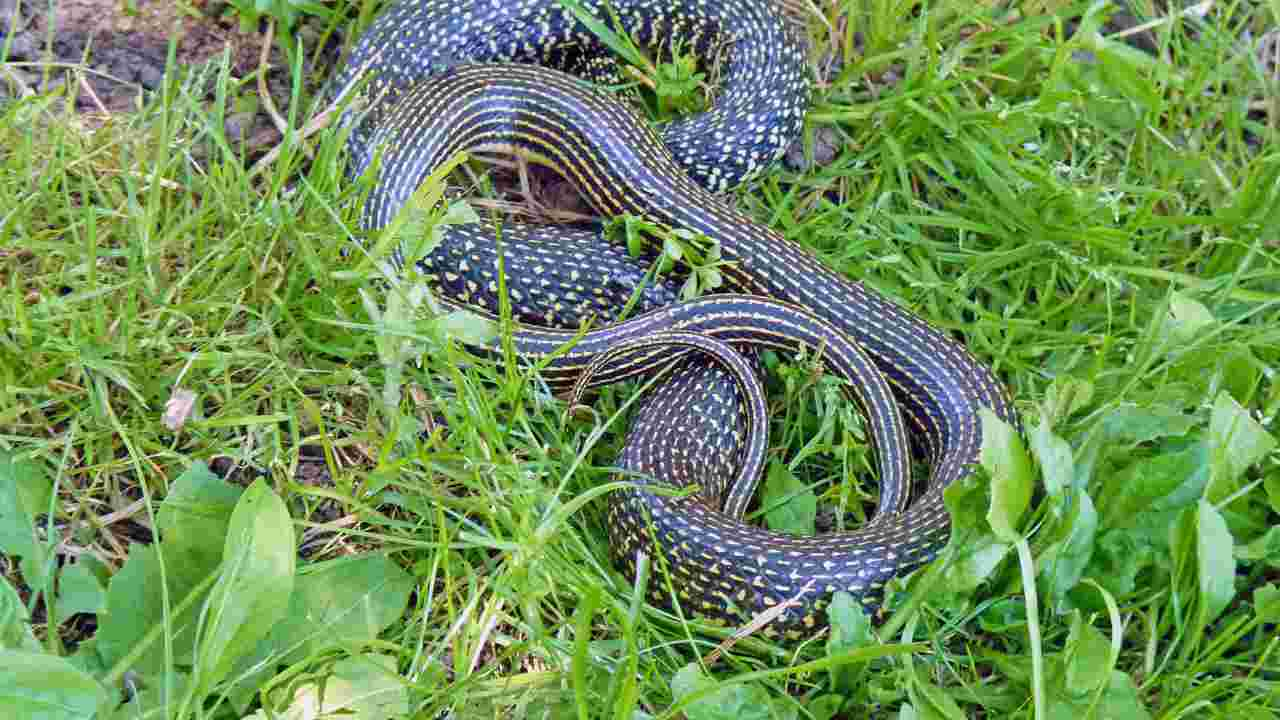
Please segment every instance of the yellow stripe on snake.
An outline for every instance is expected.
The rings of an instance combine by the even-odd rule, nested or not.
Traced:
[[[606,50],[557,0],[482,1],[438,0],[394,4],[365,34],[334,86],[339,94],[359,82],[372,106],[351,133],[352,173],[361,173],[380,152],[377,181],[364,212],[368,228],[383,228],[430,173],[461,150],[506,150],[551,167],[575,183],[601,216],[628,214],[704,234],[720,244],[729,293],[681,303],[671,281],[644,284],[652,256],[634,257],[604,240],[599,229],[507,224],[499,246],[490,225],[452,226],[420,267],[445,302],[497,313],[499,247],[510,305],[519,324],[512,340],[520,358],[544,360],[576,336],[575,327],[593,318],[599,323],[568,352],[553,357],[542,374],[554,388],[604,384],[662,368],[667,374],[640,403],[617,465],[660,484],[702,486],[698,496],[674,497],[638,488],[611,495],[609,522],[614,559],[633,577],[637,553],[645,551],[670,578],[684,611],[739,625],[765,609],[796,599],[765,631],[798,637],[825,621],[824,609],[834,591],[848,591],[872,605],[887,581],[928,561],[948,539],[949,521],[942,490],[971,472],[981,447],[980,407],[1017,423],[1008,397],[991,372],[951,337],[875,292],[826,267],[810,251],[752,220],[715,193],[768,167],[800,130],[808,98],[802,46],[768,3],[739,0],[612,0],[610,16],[595,1],[580,4],[647,46],[673,34],[699,52],[724,47],[724,80],[711,110],[665,126],[661,136],[618,99],[546,64],[599,76]],[[875,519],[856,531],[801,537],[761,529],[741,519],[763,463],[766,422],[758,381],[733,361],[723,345],[811,352],[843,379],[866,417],[883,489]],[[910,450],[930,466],[924,487],[911,490]],[[637,318],[616,321],[631,295],[639,297]],[[667,583],[653,582],[652,599],[668,605]]]

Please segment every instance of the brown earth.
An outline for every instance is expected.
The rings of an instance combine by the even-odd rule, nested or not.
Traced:
[[[68,87],[67,95],[86,117],[112,115],[137,109],[145,93],[159,89],[164,78],[171,37],[175,40],[175,68],[191,68],[218,61],[227,52],[233,79],[250,78],[259,69],[264,33],[242,31],[237,14],[225,3],[208,0],[189,0],[185,4],[166,0],[58,0],[51,11],[48,2],[32,0],[0,0],[0,60],[0,96],[23,96]],[[306,51],[308,91],[314,91],[336,58],[340,35],[323,38],[324,24],[312,18],[303,18],[293,32]],[[287,112],[292,90],[287,61],[276,43],[267,55],[267,88],[282,113]],[[229,119],[228,135],[257,138],[274,130],[265,116],[241,115]],[[318,67],[310,66],[321,38],[327,40],[327,51],[319,54]]]

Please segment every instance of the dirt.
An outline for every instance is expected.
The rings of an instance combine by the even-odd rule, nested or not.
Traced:
[[[145,93],[159,89],[165,76],[171,37],[176,40],[174,67],[189,68],[216,61],[227,51],[233,78],[247,78],[258,70],[264,35],[258,27],[243,32],[238,17],[225,2],[194,0],[184,3],[162,0],[63,0],[51,4],[42,0],[0,0],[0,54],[8,46],[7,64],[0,68],[0,97],[47,92],[67,87],[67,96],[74,99],[75,109],[89,117],[129,112],[139,107]],[[268,53],[267,87],[280,112],[287,113],[292,90],[287,63],[277,43]],[[314,92],[336,59],[341,36],[334,33],[315,66],[304,69],[304,77],[313,78],[306,90]],[[302,41],[309,64],[323,33],[323,24],[312,18],[302,18],[293,35]],[[234,116],[228,135],[246,137],[273,129],[268,119],[260,113],[255,117]]]

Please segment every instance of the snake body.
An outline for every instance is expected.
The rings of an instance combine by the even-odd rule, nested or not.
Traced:
[[[660,284],[640,291],[639,316],[577,336],[570,328],[592,316],[611,320],[640,287],[647,261],[610,247],[595,230],[505,226],[500,250],[492,226],[452,226],[420,267],[447,301],[496,313],[499,251],[519,328],[512,339],[520,357],[546,362],[542,375],[555,387],[571,388],[589,368],[596,384],[614,381],[675,359],[660,343],[662,333],[696,334],[739,345],[815,351],[833,372],[858,381],[851,393],[866,415],[885,490],[875,520],[853,532],[799,538],[742,523],[740,497],[726,511],[702,498],[674,498],[639,488],[612,496],[609,525],[615,558],[632,574],[639,551],[656,557],[673,584],[654,583],[654,599],[670,601],[665,588],[674,587],[683,608],[714,619],[741,623],[763,609],[789,603],[767,630],[797,637],[824,620],[823,610],[833,591],[845,590],[872,603],[887,580],[928,560],[945,543],[950,523],[941,495],[947,486],[971,472],[981,446],[979,409],[1017,422],[1004,389],[964,347],[910,312],[826,267],[807,250],[747,217],[712,192],[755,171],[777,155],[798,124],[805,94],[793,81],[802,74],[797,46],[766,4],[721,0],[611,3],[626,28],[639,33],[696,25],[698,36],[731,40],[724,89],[714,110],[661,137],[618,100],[554,69],[490,61],[550,57],[568,39],[593,56],[554,0],[491,4],[441,0],[395,5],[359,44],[350,65],[375,69],[379,102],[353,136],[353,162],[361,170],[377,150],[384,153],[364,221],[371,228],[384,226],[428,174],[460,150],[508,150],[554,167],[576,183],[601,215],[630,214],[703,233],[719,242],[732,295],[713,295],[691,303],[674,303],[674,289]],[[618,465],[665,481],[702,483],[721,492],[749,453],[745,439],[766,419],[744,409],[733,371],[684,355],[638,411]],[[927,483],[908,506],[907,436],[931,469]],[[477,29],[473,17],[484,8],[512,11],[495,36]],[[734,107],[734,88],[750,89],[751,103]],[[429,52],[412,41],[430,36],[439,40]],[[719,142],[722,160],[706,159]],[[729,39],[722,27],[742,30]],[[355,70],[338,85],[352,84]]]
[[[680,48],[705,56],[723,48],[722,81],[714,107],[706,112],[667,124],[662,131],[664,143],[692,179],[715,192],[726,189],[757,173],[777,159],[801,129],[808,94],[802,46],[780,19],[769,1],[747,0],[578,0],[577,4],[602,23],[624,31],[642,46],[660,45],[663,38],[676,38]],[[363,92],[380,98],[380,107],[395,108],[397,95],[423,79],[460,64],[483,62],[519,62],[596,76],[613,56],[586,24],[556,0],[402,0],[387,8],[361,37],[346,66],[332,79],[336,95],[364,79]],[[363,169],[376,145],[360,130],[350,143],[355,169]]]

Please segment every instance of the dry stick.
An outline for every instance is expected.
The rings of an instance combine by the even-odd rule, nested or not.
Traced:
[[[12,61],[6,64],[15,68],[30,68],[75,70],[98,76],[107,80],[124,85],[140,86],[136,83],[131,82],[102,71],[97,70],[82,63],[78,63],[55,61]]]
[[[1177,18],[1194,16],[1203,17],[1210,12],[1215,0],[1205,0],[1202,2],[1196,3],[1173,14],[1151,20],[1145,23],[1120,31],[1108,36],[1108,39],[1114,40],[1121,39],[1153,29],[1160,26],[1170,24]]]
[[[488,644],[490,636],[497,625],[499,616],[503,609],[505,603],[500,597],[492,598],[481,619],[483,623],[481,632],[477,640],[469,665],[469,672],[474,673],[478,666],[483,651]]]
[[[111,115],[98,95],[88,82],[84,72],[77,72],[76,75],[78,83],[83,91],[86,93],[97,107],[99,111],[105,115]]]
[[[271,96],[266,81],[267,73],[270,67],[269,62],[269,55],[274,37],[275,22],[273,18],[268,24],[265,37],[260,50],[257,82],[259,94],[262,99],[265,111],[283,138],[288,138],[288,122],[280,113]],[[301,148],[308,159],[313,159],[313,154],[309,146],[301,143]]]
[[[789,599],[758,614],[746,625],[740,628],[722,642],[711,652],[703,658],[704,665],[710,666],[717,662],[719,658],[741,640],[751,635],[776,619],[789,609],[800,605],[800,599],[813,588],[815,580],[810,579],[808,583]]]
[[[336,102],[305,125],[295,136],[295,143],[305,140],[329,125],[332,115],[338,108]],[[253,178],[277,159],[283,151],[286,140],[282,140],[250,168],[248,175]]]
[[[328,126],[334,113],[339,109],[342,103],[351,90],[359,84],[359,79],[369,67],[380,59],[382,53],[378,52],[371,56],[356,75],[354,80],[334,99],[332,103],[309,122],[303,126],[299,132],[295,133],[295,142],[301,142]],[[287,137],[255,163],[249,170],[249,177],[254,177],[275,161],[283,151],[284,145],[287,141]]]

